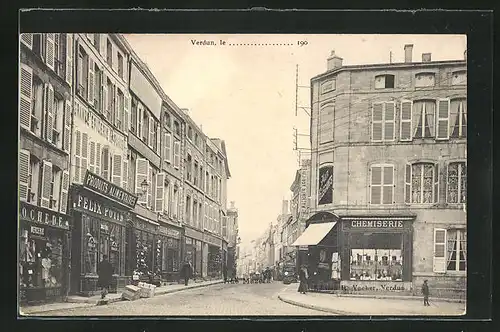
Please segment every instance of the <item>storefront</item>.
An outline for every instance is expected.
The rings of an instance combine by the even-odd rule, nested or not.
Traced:
[[[158,231],[159,233],[156,242],[156,265],[157,271],[161,276],[162,281],[176,281],[180,279],[179,272],[181,265],[181,250],[182,228],[172,226],[168,224],[160,224]]]
[[[204,241],[207,245],[208,250],[207,275],[212,278],[222,277],[222,271],[224,260],[222,246],[222,239],[218,238],[211,234],[203,233]]]
[[[155,265],[157,253],[156,236],[158,232],[159,224],[154,221],[138,215],[133,215],[132,219],[133,221],[132,228],[129,232],[130,235],[129,240],[131,250],[130,255],[131,259],[130,260],[132,270],[132,274],[134,282],[152,282],[155,280],[159,280],[161,276]]]
[[[98,285],[98,265],[106,255],[114,270],[111,292],[117,291],[130,283],[131,276],[126,274],[126,226],[130,219],[130,210],[135,205],[137,198],[109,182],[88,171],[87,171],[83,185],[73,185],[71,193],[72,205],[72,216],[75,224],[72,231],[71,278],[71,293],[87,296],[95,295],[100,289]]]
[[[325,212],[320,212],[309,219],[306,223],[307,227],[303,234],[294,243],[299,249],[300,260],[308,266],[312,290],[333,290],[338,289],[347,293],[364,293],[400,291],[411,291],[412,223],[415,217],[405,216],[367,217],[341,217]]]
[[[20,201],[19,209],[19,260],[20,304],[41,301],[51,301],[58,300],[65,296],[68,285],[68,267],[70,220],[69,216]]]
[[[203,267],[203,233],[191,228],[186,226],[184,231],[185,233],[184,241],[185,239],[184,259],[190,262],[193,266],[194,278],[202,278]]]

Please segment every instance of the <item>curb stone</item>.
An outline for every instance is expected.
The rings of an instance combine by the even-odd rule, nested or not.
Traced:
[[[318,311],[326,312],[335,314],[340,315],[357,315],[356,313],[343,311],[339,310],[329,309],[331,308],[326,308],[314,305],[305,304],[300,302],[291,300],[283,297],[284,296],[278,295],[278,298],[283,302],[293,305],[310,309]]]

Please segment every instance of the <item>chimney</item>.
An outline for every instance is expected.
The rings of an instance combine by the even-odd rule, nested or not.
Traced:
[[[342,65],[343,59],[335,55],[335,51],[332,50],[330,56],[327,60],[327,70],[330,70],[342,67]]]
[[[288,200],[283,200],[282,211],[282,215],[284,215],[288,214]]]
[[[413,44],[407,44],[404,46],[405,58],[405,63],[410,63],[412,62],[412,58]]]
[[[422,62],[431,62],[431,53],[422,53]]]

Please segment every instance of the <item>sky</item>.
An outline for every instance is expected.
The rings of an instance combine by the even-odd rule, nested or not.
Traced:
[[[290,187],[295,177],[299,155],[294,149],[293,128],[297,128],[299,134],[309,135],[309,116],[300,108],[295,116],[296,94],[296,69],[298,64],[298,84],[297,105],[305,107],[310,107],[308,86],[312,77],[326,71],[326,61],[332,50],[343,59],[343,65],[388,63],[392,52],[392,62],[404,62],[404,44],[413,44],[413,61],[421,61],[421,53],[432,53],[432,61],[463,59],[466,43],[466,35],[275,35],[271,34],[259,35],[126,34],[126,38],[139,56],[148,66],[168,96],[181,108],[188,108],[191,117],[209,137],[225,139],[231,177],[228,181],[228,203],[234,201],[239,213],[239,235],[244,243],[248,243],[262,234],[270,222],[275,222],[281,210],[282,200],[291,198]],[[298,148],[309,148],[309,137],[299,135]],[[213,46],[193,45],[194,41],[214,41],[217,45]]]

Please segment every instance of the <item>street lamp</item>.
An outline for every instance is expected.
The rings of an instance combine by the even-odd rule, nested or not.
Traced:
[[[141,183],[140,185],[141,189],[141,192],[139,193],[135,193],[139,196],[142,196],[146,194],[149,186],[148,182],[145,178]]]

